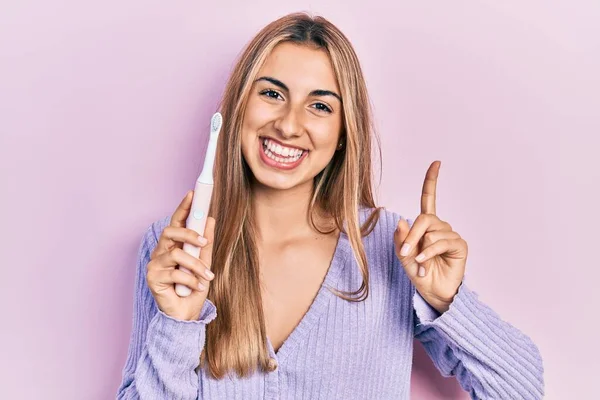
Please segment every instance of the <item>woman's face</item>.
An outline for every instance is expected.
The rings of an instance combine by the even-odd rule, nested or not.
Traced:
[[[311,185],[314,177],[325,168],[332,158],[338,144],[342,127],[342,106],[337,83],[329,58],[324,50],[314,49],[307,46],[285,42],[276,46],[265,62],[253,83],[244,117],[242,131],[242,153],[258,183],[273,189],[287,189],[307,183]]]

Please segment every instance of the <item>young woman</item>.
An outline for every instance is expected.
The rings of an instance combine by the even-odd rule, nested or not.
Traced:
[[[248,45],[233,70],[220,109],[224,119],[217,150],[213,196],[204,239],[184,226],[193,199],[189,192],[173,214],[154,223],[146,232],[139,251],[131,341],[118,399],[408,399],[414,337],[419,339],[443,376],[454,375],[473,398],[536,399],[543,397],[543,364],[537,348],[530,339],[483,304],[463,282],[468,244],[436,215],[435,191],[440,162],[433,162],[425,176],[421,201],[421,214],[411,223],[395,213],[375,206],[372,194],[371,143],[373,132],[367,91],[357,56],[347,38],[326,19],[298,13],[288,15],[266,26]],[[200,260],[187,254],[181,249],[184,241],[202,247]],[[190,297],[179,297],[173,289],[176,282],[194,289]],[[180,265],[194,272],[189,274],[176,268]]]

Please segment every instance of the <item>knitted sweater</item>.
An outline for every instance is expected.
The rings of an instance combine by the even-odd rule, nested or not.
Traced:
[[[271,343],[267,342],[274,371],[258,372],[247,378],[238,378],[234,373],[218,381],[198,367],[200,354],[204,346],[206,326],[218,316],[216,306],[207,298],[198,321],[185,321],[174,319],[159,310],[146,282],[146,266],[159,236],[169,220],[169,216],[153,223],[146,231],[139,248],[134,296],[133,322],[127,358],[117,395],[118,399],[212,399],[216,400],[267,399],[409,399],[414,336],[420,341],[436,367],[444,377],[455,376],[463,389],[476,399],[541,399],[544,391],[543,366],[539,350],[530,338],[502,319],[479,299],[463,280],[449,310],[441,314],[427,304],[415,289],[395,254],[393,237],[400,215],[384,209],[374,230],[363,239],[370,273],[370,294],[364,302],[349,302],[334,295],[327,287],[333,287],[347,291],[356,290],[360,285],[362,278],[346,233],[340,233],[332,261],[323,283],[308,311],[276,353]],[[359,219],[362,223],[370,209],[360,209]]]

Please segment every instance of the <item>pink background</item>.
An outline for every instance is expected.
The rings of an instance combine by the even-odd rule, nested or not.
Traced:
[[[442,160],[438,192],[438,214],[469,242],[470,251],[466,274],[471,287],[504,318],[532,337],[543,353],[547,399],[584,398],[595,391],[600,356],[598,342],[598,237],[599,170],[596,159],[599,143],[600,2],[594,1],[448,1],[440,3],[404,1],[220,1],[58,1],[4,1],[0,15],[0,132],[2,312],[0,384],[3,399],[113,399],[125,359],[130,330],[135,256],[143,230],[153,221],[171,212],[197,177],[206,143],[209,120],[236,55],[256,31],[272,20],[290,11],[309,10],[326,16],[348,35],[362,60],[382,140],[383,176],[378,191],[379,203],[408,217],[417,216],[422,179],[431,161]],[[466,398],[454,380],[441,378],[418,344],[412,384],[414,398]]]

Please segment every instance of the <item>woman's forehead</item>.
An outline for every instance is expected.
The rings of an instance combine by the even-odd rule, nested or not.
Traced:
[[[272,77],[284,83],[292,91],[296,90],[309,92],[315,89],[329,90],[339,92],[336,77],[329,57],[327,53],[324,49],[316,49],[312,47],[286,42],[277,45],[268,56],[259,72],[257,78],[264,76]]]

